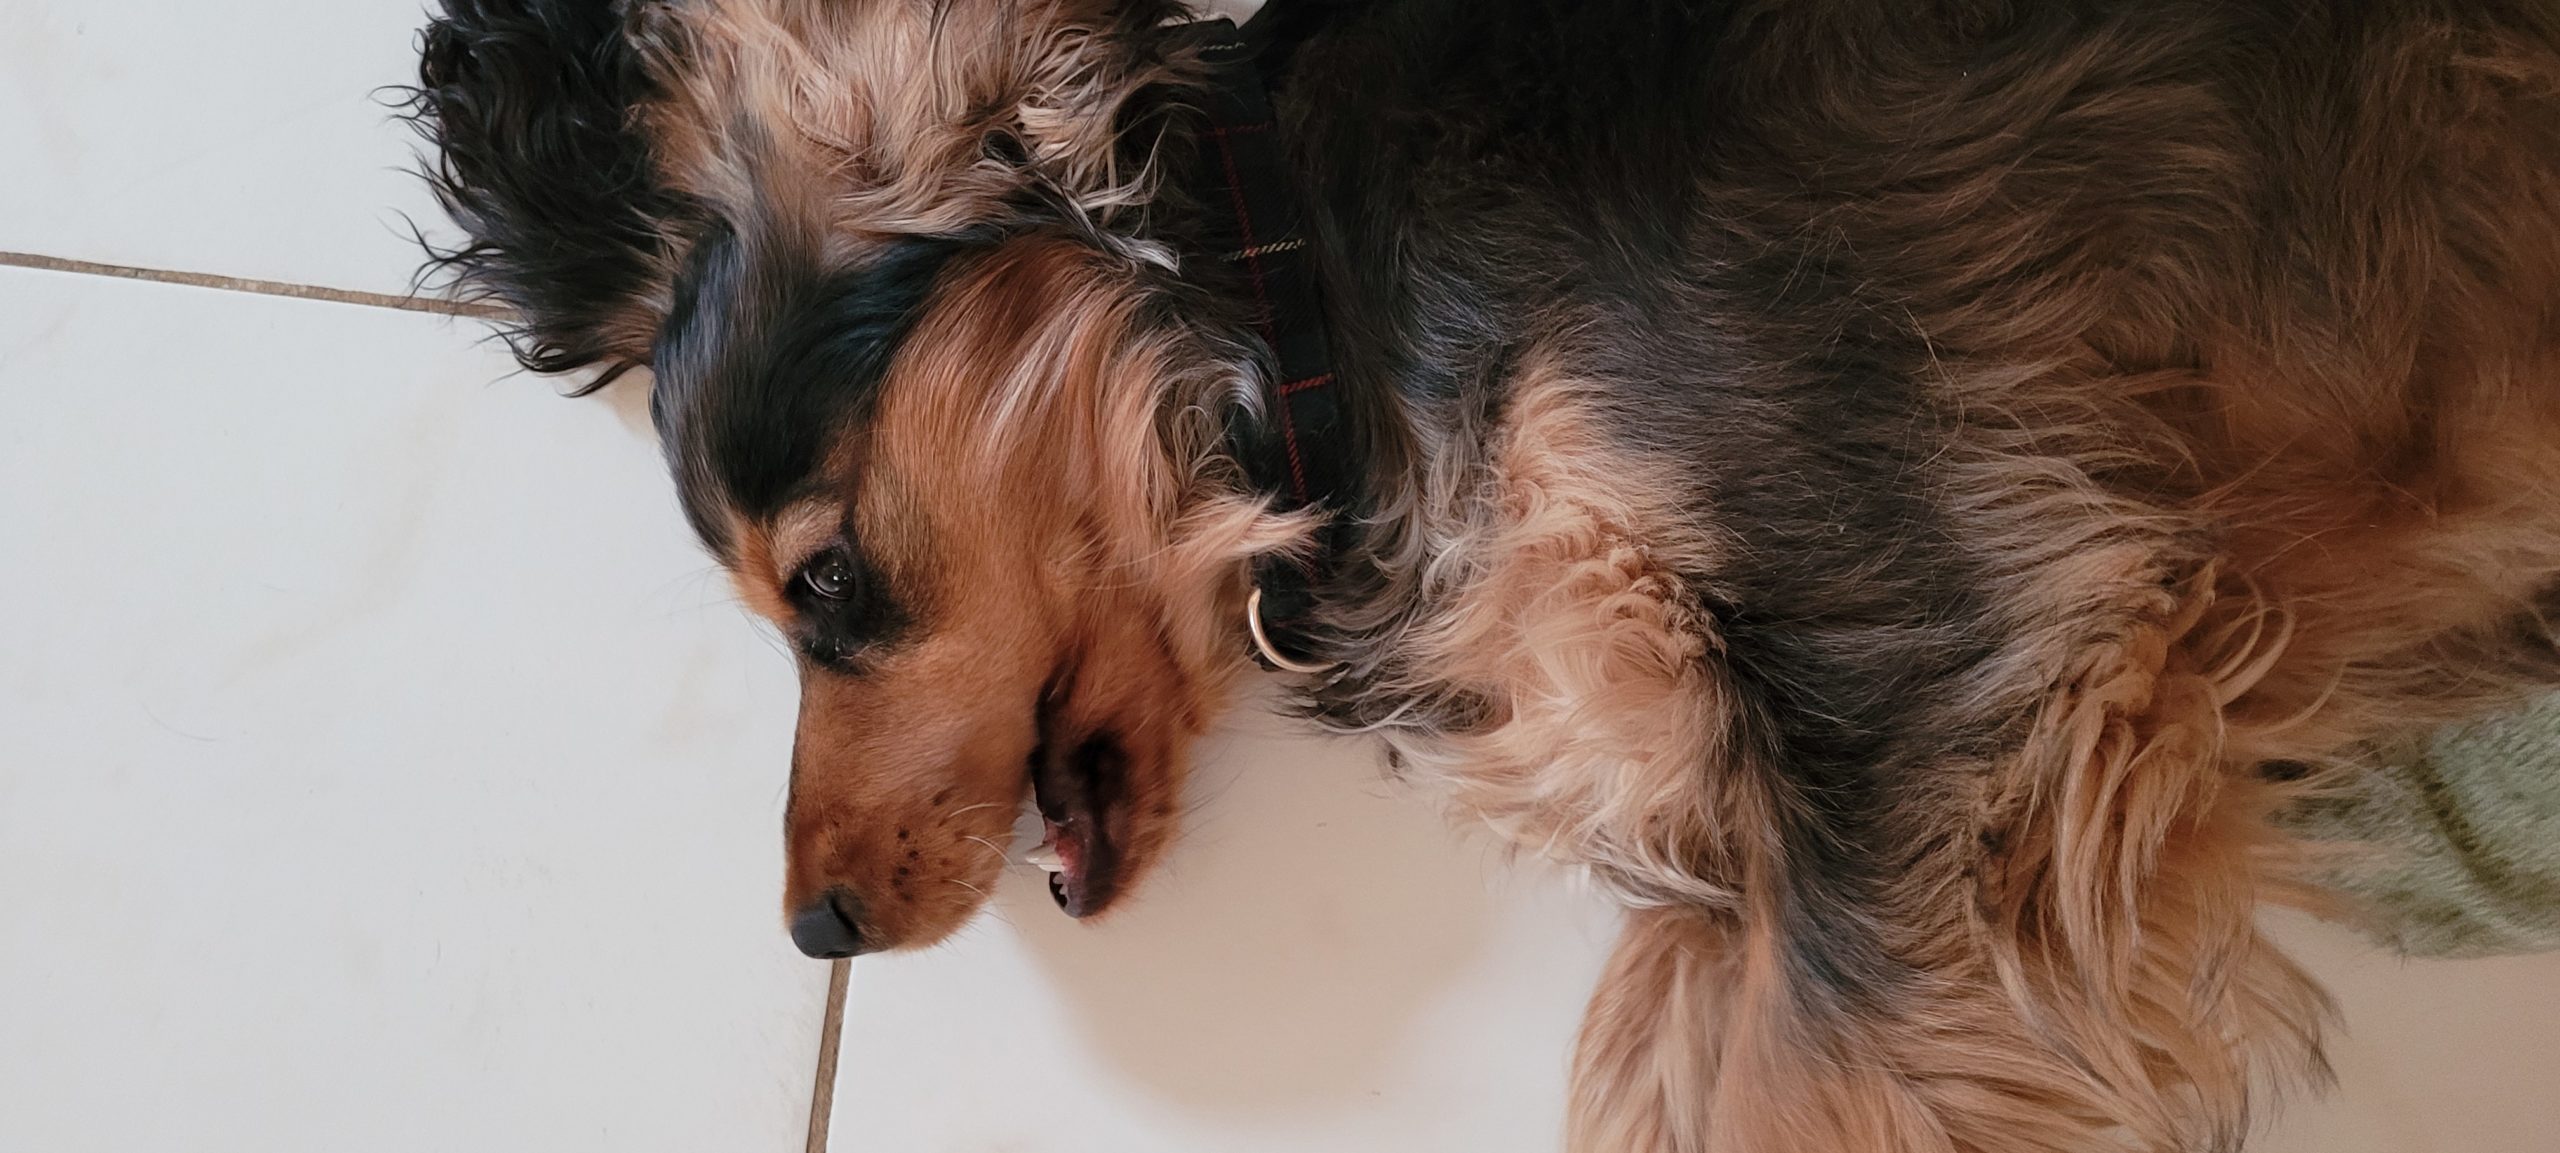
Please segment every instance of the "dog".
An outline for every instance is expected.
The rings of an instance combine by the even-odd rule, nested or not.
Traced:
[[[2326,999],[2253,925],[2261,902],[2319,902],[2281,813],[2375,746],[2560,681],[2560,9],[2527,0],[1277,0],[1239,31],[1160,0],[441,0],[410,111],[435,145],[429,176],[468,239],[432,266],[519,317],[514,349],[537,372],[652,370],[651,408],[690,526],[797,654],[802,690],[786,819],[790,932],[815,956],[933,945],[973,916],[1025,804],[1043,816],[1059,906],[1087,918],[1125,901],[1174,840],[1186,751],[1261,655],[1310,717],[1385,741],[1397,774],[1510,847],[1584,870],[1629,911],[1575,1051],[1566,1143],[1579,1152],[2234,1150],[2272,1088],[2319,1081]]]

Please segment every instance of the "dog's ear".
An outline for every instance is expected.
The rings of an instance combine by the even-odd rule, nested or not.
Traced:
[[[507,305],[519,317],[506,335],[516,356],[529,369],[547,373],[603,364],[606,378],[646,361],[665,314],[673,261],[671,231],[685,214],[682,200],[659,181],[636,111],[655,90],[622,0],[442,0],[443,10],[422,36],[420,83],[410,95],[408,116],[435,148],[426,173],[444,207],[469,238],[457,248],[433,249],[423,278],[445,277],[459,296]]]
[[[1184,10],[1172,0],[942,0],[938,2],[807,5],[741,1],[669,6],[652,26],[649,55],[682,63],[664,69],[665,96],[651,102],[648,122],[667,183],[717,215],[839,251],[885,234],[961,236],[1063,211],[1097,221],[1148,200],[1153,149],[1170,97],[1198,71],[1192,52],[1164,31]]]
[[[1147,174],[1167,113],[1190,99],[1173,93],[1198,81],[1199,66],[1190,49],[1162,34],[1166,25],[1190,15],[1181,4],[1162,0],[1060,0],[1022,45],[1005,88],[1006,110],[994,124],[977,125],[985,153],[1023,168],[1087,213],[1106,215],[1149,193]]]

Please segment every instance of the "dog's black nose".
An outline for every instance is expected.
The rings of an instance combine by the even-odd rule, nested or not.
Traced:
[[[806,955],[822,959],[847,958],[867,952],[876,946],[866,936],[861,926],[861,904],[845,889],[830,889],[825,895],[793,914],[789,923],[790,934],[796,946]]]

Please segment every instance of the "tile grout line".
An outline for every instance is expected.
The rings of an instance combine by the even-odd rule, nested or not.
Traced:
[[[0,266],[162,283],[224,291],[301,299],[310,299],[368,307],[488,319],[505,319],[511,312],[500,307],[428,297],[407,296],[77,260],[0,249]],[[841,958],[831,963],[811,1100],[805,1153],[827,1153],[845,1005],[849,989],[850,960]]]
[[[411,295],[399,295],[87,261],[0,250],[0,266],[179,285],[233,292],[323,301],[369,307],[496,320],[508,319],[512,312],[498,306]]]
[[[827,1153],[844,1014],[849,986],[851,960],[839,959],[832,962],[827,996],[823,1016],[815,1083],[813,1088],[805,1153]]]
[[[0,250],[0,266],[187,286],[222,291],[312,300],[413,312],[501,320],[511,315],[509,310],[495,306],[411,295],[400,295],[97,262]],[[831,963],[811,1100],[805,1153],[827,1153],[845,1004],[849,990],[850,960],[840,959]]]

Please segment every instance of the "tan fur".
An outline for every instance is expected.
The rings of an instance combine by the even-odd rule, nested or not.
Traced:
[[[879,235],[948,233],[1003,215],[1008,201],[1030,192],[1049,194],[1101,223],[1148,200],[1155,173],[1124,170],[1116,154],[1115,114],[1133,92],[1168,75],[1161,64],[1135,60],[1097,44],[1112,32],[1109,5],[1060,0],[954,0],[933,4],[896,0],[734,0],[653,10],[660,72],[679,81],[650,119],[674,186],[734,214],[780,215],[797,224],[814,247],[839,249]],[[1016,139],[1031,163],[1026,167],[986,154],[993,137]]]
[[[2265,763],[2339,764],[2368,742],[2486,707],[2548,670],[2515,664],[2514,644],[2550,632],[2534,601],[2560,571],[2560,355],[2555,355],[2555,199],[2548,123],[2560,68],[2541,48],[2465,59],[2445,89],[2388,101],[2357,147],[2431,152],[2362,157],[2378,171],[2413,166],[2470,175],[2434,185],[2374,182],[2386,202],[2348,202],[2351,218],[2396,223],[2329,283],[2374,289],[2329,311],[2223,297],[2199,374],[2122,372],[2179,334],[2142,330],[2088,292],[1918,319],[1949,360],[1947,387],[2013,422],[1978,426],[1958,467],[1980,477],[1967,516],[2015,575],[2009,606],[2031,641],[1989,665],[1984,699],[2036,701],[2017,758],[1985,771],[1978,796],[1947,798],[1961,848],[1912,876],[1897,903],[1895,949],[1932,978],[1884,1015],[1831,1016],[1790,1001],[1762,924],[1668,910],[1638,914],[1594,1003],[1578,1063],[1573,1147],[1584,1151],[2233,1149],[2248,1131],[2254,1088],[2318,1078],[2323,998],[2253,927],[2258,901],[2298,898],[2290,853],[2264,820],[2283,795],[2253,771]],[[1988,245],[2021,243],[1988,230],[1948,233]]]
[[[2151,632],[2077,646],[2093,684],[2061,697],[2018,766],[1985,779],[2041,792],[2061,786],[2066,812],[2025,822],[2067,831],[2064,848],[2020,844],[1993,861],[1944,854],[1907,882],[1909,921],[1892,924],[1896,952],[1928,978],[1899,1001],[1911,1019],[1860,1017],[1806,1004],[1786,973],[1766,896],[1789,865],[1766,830],[1776,798],[1750,753],[1721,738],[1733,705],[1716,674],[1714,624],[1686,607],[1661,566],[1711,555],[1705,534],[1647,496],[1665,490],[1646,464],[1605,449],[1579,410],[1593,395],[1554,369],[1532,369],[1519,380],[1482,486],[1451,497],[1472,529],[1441,543],[1447,608],[1398,640],[1441,684],[1408,687],[1482,702],[1482,725],[1454,733],[1390,737],[1443,785],[1457,811],[1488,822],[1516,846],[1585,866],[1641,907],[1595,1000],[1576,1071],[1575,1150],[1826,1148],[1895,1150],[2072,1148],[2073,1135],[2119,1127],[2174,1148],[2228,1139],[2195,1117],[2240,1116],[2239,1097],[2178,1104],[2191,1093],[2245,1091],[2252,1043],[2301,1063],[2320,1000],[2253,937],[2246,845],[2260,811],[2212,795],[2222,771],[2180,785],[2157,769],[2215,765],[2209,731],[2223,691],[2204,675],[2164,683],[2124,671],[2167,661],[2176,600],[2151,579],[2107,571],[2102,548],[2063,577],[2085,587],[2056,605],[2085,608],[2095,589],[2147,588],[2148,596],[2090,627],[2152,620]],[[2230,804],[2235,828],[2185,828],[2208,803]],[[2154,885],[2171,868],[2196,882],[2239,887],[2182,894]],[[2227,984],[2187,989],[2192,975],[2227,965],[2238,970]],[[2005,803],[1989,795],[1947,807],[1952,821]],[[2227,680],[2257,674],[2242,652],[2211,670]],[[1957,827],[1955,843],[1971,848],[1989,828]],[[1985,886],[1982,903],[1952,898],[1971,883]],[[2047,674],[2022,657],[2007,663],[2029,677]],[[2082,988],[2083,964],[2099,964],[2101,980]]]
[[[2252,220],[2182,221],[2053,157],[2004,155],[2019,108],[2043,109],[2090,141],[2159,141],[2160,160],[2240,206],[2249,136],[2201,87],[2170,82],[2070,104],[2124,60],[2071,58],[2012,86],[1951,94],[1855,89],[1879,113],[1872,189],[1841,159],[1843,193],[1736,202],[1795,231],[1857,235],[1945,279],[1901,288],[1940,307],[1907,317],[1941,357],[1932,395],[1961,425],[1939,467],[1947,516],[1987,561],[2005,641],[1953,694],[1985,744],[1927,766],[1928,795],[1891,879],[1857,923],[1901,978],[1873,1003],[1850,1004],[1800,974],[1779,902],[1797,873],[1778,831],[1796,799],[1742,732],[1718,623],[1681,582],[1722,555],[1714,513],[1677,502],[1679,460],[1641,459],[1602,430],[1609,396],[1564,337],[1532,339],[1495,419],[1415,435],[1416,480],[1387,498],[1416,612],[1379,635],[1380,688],[1427,708],[1373,724],[1461,816],[1523,850],[1587,868],[1635,909],[1580,1039],[1570,1135],[1577,1153],[1957,1153],[2234,1148],[2272,1085],[2317,1081],[2323,997],[2254,930],[2257,904],[2294,895],[2291,852],[2266,821],[2286,795],[2260,771],[2273,762],[2337,766],[2367,743],[2493,704],[2550,671],[2531,662],[2560,558],[2559,68],[2544,45],[2411,36],[2365,70],[2377,86],[2336,145],[2348,183],[2306,182],[2295,284],[2250,263]],[[1103,6],[1062,3],[736,3],[677,6],[651,34],[676,88],[649,119],[677,187],[730,213],[775,214],[839,259],[881,234],[957,230],[1028,194],[1070,206],[1070,227],[1011,239],[944,282],[890,374],[877,421],[827,478],[928,627],[864,678],[811,681],[791,828],[792,900],[855,882],[890,940],[933,942],[978,908],[1045,712],[1067,736],[1112,731],[1132,755],[1131,878],[1168,843],[1185,745],[1226,698],[1249,555],[1295,545],[1307,527],[1237,496],[1208,413],[1250,379],[1177,329],[1139,325],[1132,265],[1162,258],[1105,227],[1150,193],[1111,147],[1116,110],[1165,65],[1096,51]],[[759,610],[783,615],[789,557],[758,527],[738,568]],[[2170,238],[2138,252],[2088,236],[2089,219]],[[988,159],[991,134],[1019,139],[1029,166]]]
[[[1085,238],[1161,264],[1170,257],[1146,244],[1120,241],[1106,226],[1147,204],[1160,173],[1125,167],[1115,146],[1116,114],[1137,90],[1197,67],[1193,60],[1141,58],[1119,50],[1113,5],[1095,0],[724,0],[720,2],[634,5],[634,42],[665,92],[642,112],[660,182],[724,219],[758,221],[805,251],[846,262],[885,236],[948,233],[1006,214],[1008,204],[1028,196],[1072,210],[1092,226]],[[682,250],[673,246],[650,254],[644,276],[599,324],[598,344],[629,364],[646,364],[669,313]],[[988,154],[992,141],[1015,141],[1030,161],[1026,165]]]
[[[977,908],[1027,790],[1022,768],[1034,745],[1108,733],[1128,757],[1129,827],[1118,836],[1125,875],[1142,876],[1169,840],[1188,747],[1223,702],[1244,658],[1233,628],[1242,610],[1238,558],[1294,538],[1303,528],[1230,496],[1179,466],[1213,444],[1214,432],[1138,383],[1219,388],[1169,344],[1135,338],[1124,311],[1129,299],[1107,260],[1064,239],[1029,237],[995,250],[948,284],[888,380],[861,460],[856,532],[925,625],[921,642],[895,647],[861,678],[807,678],[793,811],[790,901],[804,902],[832,884],[856,884],[882,936],[905,945],[931,944]],[[1035,732],[1031,718],[1046,713],[1055,732]]]
[[[729,565],[732,586],[748,609],[769,620],[787,620],[794,611],[783,593],[803,564],[830,539],[843,519],[843,507],[834,500],[820,499],[801,502],[774,518],[770,526],[746,517],[735,518],[729,530],[735,542],[735,558]]]
[[[1687,604],[1674,571],[1700,566],[1715,547],[1703,531],[1665,505],[1656,471],[1609,450],[1582,411],[1595,397],[1588,385],[1544,362],[1523,372],[1502,425],[1486,438],[1487,468],[1442,473],[1443,488],[1419,495],[1444,533],[1433,542],[1428,601],[1443,608],[1411,623],[1391,644],[1409,672],[1397,689],[1424,700],[1457,701],[1484,714],[1463,732],[1417,731],[1395,723],[1379,727],[1408,762],[1446,788],[1454,805],[1526,850],[1597,868],[1629,899],[1731,905],[1736,877],[1708,862],[1735,858],[1728,829],[1753,827],[1758,801],[1736,779],[1726,727],[1731,708],[1714,666],[1714,626]]]

